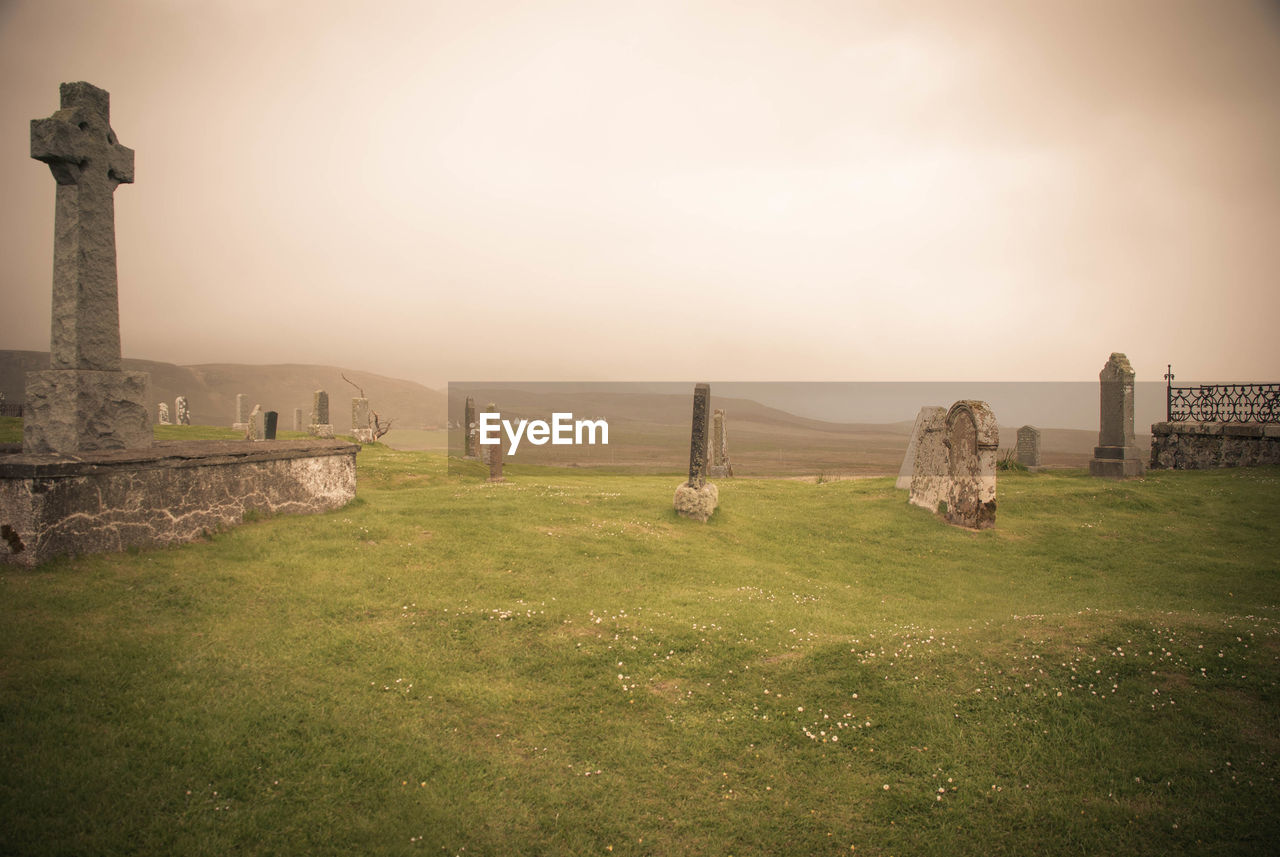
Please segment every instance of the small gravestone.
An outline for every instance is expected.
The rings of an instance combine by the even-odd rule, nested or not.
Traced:
[[[158,403],[158,424],[163,425],[169,425],[171,424],[169,407],[167,403],[163,402]]]
[[[232,428],[243,433],[248,430],[248,421],[249,411],[245,394],[236,394],[236,405],[235,420],[232,425]]]
[[[249,416],[245,435],[245,439],[251,441],[263,441],[262,412],[260,406],[255,404]]]
[[[371,424],[368,398],[354,397],[352,401],[352,429],[355,440],[362,443],[369,443],[373,441],[373,432]]]
[[[475,401],[473,397],[469,396],[465,398],[463,423],[464,437],[464,459],[479,459],[479,430],[478,426]]]
[[[185,396],[178,396],[175,400],[175,421],[177,425],[190,426],[190,415],[188,403]]]
[[[298,432],[304,431],[303,414],[303,408],[295,408],[293,414],[293,431]]]
[[[917,417],[912,443],[914,454],[909,450],[912,466],[909,488],[909,502],[933,512],[939,511],[939,504],[945,501],[947,494],[946,474],[947,470],[947,451],[945,443],[945,421],[947,409],[937,406],[922,407]]]
[[[278,412],[274,411],[266,411],[263,416],[264,422],[263,433],[265,440],[275,440],[277,435],[278,416]]]
[[[312,435],[323,438],[332,438],[334,434],[329,415],[329,397],[327,392],[323,390],[316,390],[313,396],[313,406],[309,430]]]
[[[711,424],[707,471],[709,476],[717,478],[726,478],[734,475],[727,451],[726,420],[724,409],[714,409]]]
[[[27,453],[67,453],[149,448],[154,441],[149,409],[146,405],[149,374],[122,370],[113,193],[120,184],[134,181],[134,151],[120,145],[110,124],[109,93],[84,81],[60,85],[60,109],[49,117],[30,122],[30,156],[48,166],[56,182],[50,369],[28,373],[23,428],[23,450]]]
[[[994,526],[996,511],[996,471],[999,431],[995,416],[987,403],[974,400],[963,400],[955,403],[948,412],[945,420],[948,478],[945,517],[950,523],[973,529],[986,529]]]
[[[681,516],[704,522],[714,513],[718,504],[718,490],[714,483],[706,482],[710,391],[709,384],[701,383],[694,386],[689,467],[687,481],[677,487],[674,499],[675,510]]]
[[[1134,386],[1135,374],[1125,354],[1116,352],[1112,354],[1100,373],[1100,422],[1099,443],[1090,462],[1090,474],[1097,477],[1122,478],[1142,475],[1144,471],[1144,457],[1138,450],[1134,428]]]
[[[1040,445],[1041,435],[1038,429],[1029,425],[1024,425],[1017,431],[1016,458],[1017,462],[1027,467],[1041,467],[1041,456]]]

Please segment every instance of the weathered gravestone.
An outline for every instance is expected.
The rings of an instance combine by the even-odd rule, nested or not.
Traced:
[[[475,401],[473,397],[469,396],[465,398],[463,422],[464,440],[464,459],[475,459],[479,457],[479,432]]]
[[[717,478],[725,478],[733,476],[732,466],[727,451],[727,440],[725,410],[717,408],[713,411],[709,444],[707,472],[709,476]]]
[[[147,373],[122,371],[114,219],[114,191],[120,184],[134,181],[134,151],[119,144],[109,122],[109,93],[90,84],[78,81],[60,86],[60,109],[47,119],[31,120],[30,156],[48,165],[56,183],[50,370],[28,373],[23,428],[23,451],[29,453],[66,453],[151,447],[153,439],[146,394],[149,381]]]
[[[249,414],[249,409],[247,403],[247,398],[245,394],[236,394],[236,413],[232,428],[237,431],[244,432],[248,430]]]
[[[327,392],[323,390],[314,391],[313,401],[312,420],[309,430],[312,435],[323,438],[332,438],[334,434],[329,415],[329,397]]]
[[[946,443],[948,455],[948,486],[947,507],[943,516],[951,523],[970,528],[981,529],[994,527],[996,511],[996,459],[999,442],[999,430],[995,416],[986,402],[962,399],[953,405],[946,417]]]
[[[183,396],[178,396],[175,400],[175,423],[179,425],[190,426],[190,413],[187,399]]]
[[[945,501],[948,491],[946,476],[947,468],[947,451],[945,443],[945,421],[947,410],[939,406],[925,406],[918,413],[908,454],[912,467],[909,485],[909,502],[933,512],[939,511],[939,503]]]
[[[260,405],[255,404],[249,416],[245,435],[245,439],[251,441],[262,441],[264,438],[262,420],[262,413]]]
[[[503,468],[504,452],[502,443],[500,443],[490,445],[486,444],[485,449],[487,450],[489,471],[488,481],[494,483],[504,482]],[[494,405],[490,404],[490,410],[494,411]]]
[[[674,499],[675,510],[681,516],[704,522],[708,520],[718,505],[718,490],[714,484],[706,481],[706,460],[709,419],[710,384],[701,383],[695,385],[693,402],[688,480],[677,487]]]
[[[263,432],[265,440],[275,440],[277,436],[278,420],[278,412],[274,411],[264,412],[264,425]]]
[[[158,405],[157,423],[161,425],[171,425],[169,409],[167,403],[161,401]]]
[[[1113,353],[1100,372],[1100,422],[1099,443],[1090,462],[1090,474],[1097,477],[1120,478],[1143,475],[1144,469],[1144,457],[1138,449],[1134,428],[1134,384],[1135,374],[1125,353]]]
[[[293,431],[298,432],[304,431],[303,414],[303,408],[294,408],[293,425]]]
[[[909,502],[940,514],[950,523],[971,528],[988,528],[994,525],[996,505],[996,460],[999,436],[995,417],[986,403],[973,400],[960,400],[947,411],[940,407],[923,408],[917,419],[917,433]]]
[[[368,399],[363,397],[352,397],[352,429],[354,438],[357,442],[368,443],[373,441],[373,431],[371,427],[371,422]]]
[[[924,407],[918,413],[912,428],[904,458],[894,488],[910,491],[914,470],[916,457],[924,427],[928,421],[933,411],[941,411],[945,409]]]
[[[479,443],[479,428],[477,422],[477,439],[478,451],[481,462],[486,465],[491,465],[492,450],[496,447],[500,445],[500,441],[496,444],[483,444]],[[496,403],[490,402],[486,407],[484,413],[498,414]],[[501,438],[501,433],[498,437]]]
[[[1041,437],[1040,432],[1036,427],[1025,425],[1018,429],[1017,436],[1015,459],[1018,463],[1028,467],[1039,467],[1041,463],[1040,441]]]

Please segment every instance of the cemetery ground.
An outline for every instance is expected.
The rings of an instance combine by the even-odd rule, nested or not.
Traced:
[[[721,506],[707,525],[677,519],[670,502],[680,475],[606,476],[507,464],[507,484],[487,484],[477,464],[451,477],[441,452],[398,452],[374,443],[358,455],[359,497],[347,508],[322,516],[261,518],[189,545],[57,561],[36,570],[0,570],[0,854],[797,854],[1267,854],[1280,839],[1280,551],[1280,468],[1157,473],[1123,483],[1093,479],[1078,470],[1001,474],[996,529],[970,533],[909,505],[891,478],[837,481],[719,479]],[[163,436],[227,436],[223,429],[163,427]],[[13,440],[17,420],[3,420],[0,440]]]

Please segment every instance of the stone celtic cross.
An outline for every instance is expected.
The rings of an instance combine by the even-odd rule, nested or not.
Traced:
[[[114,220],[114,191],[119,184],[134,182],[134,151],[119,144],[109,122],[109,93],[83,81],[60,86],[60,109],[47,119],[31,120],[31,157],[47,164],[57,183],[56,199],[51,356],[52,369],[120,370],[121,356]]]

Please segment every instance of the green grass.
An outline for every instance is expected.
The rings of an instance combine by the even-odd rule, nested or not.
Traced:
[[[0,571],[0,854],[759,854],[1268,854],[1279,837],[1280,696],[1279,469],[1162,473],[1118,484],[1072,472],[1001,474],[997,530],[978,533],[955,529],[907,503],[890,478],[854,481],[720,480],[721,508],[706,526],[678,519],[670,508],[677,477],[599,476],[509,468],[510,483],[486,485],[480,473],[450,476],[439,453],[395,452],[375,443],[359,453],[359,498],[332,515],[260,519],[193,545],[59,561],[34,571]]]

